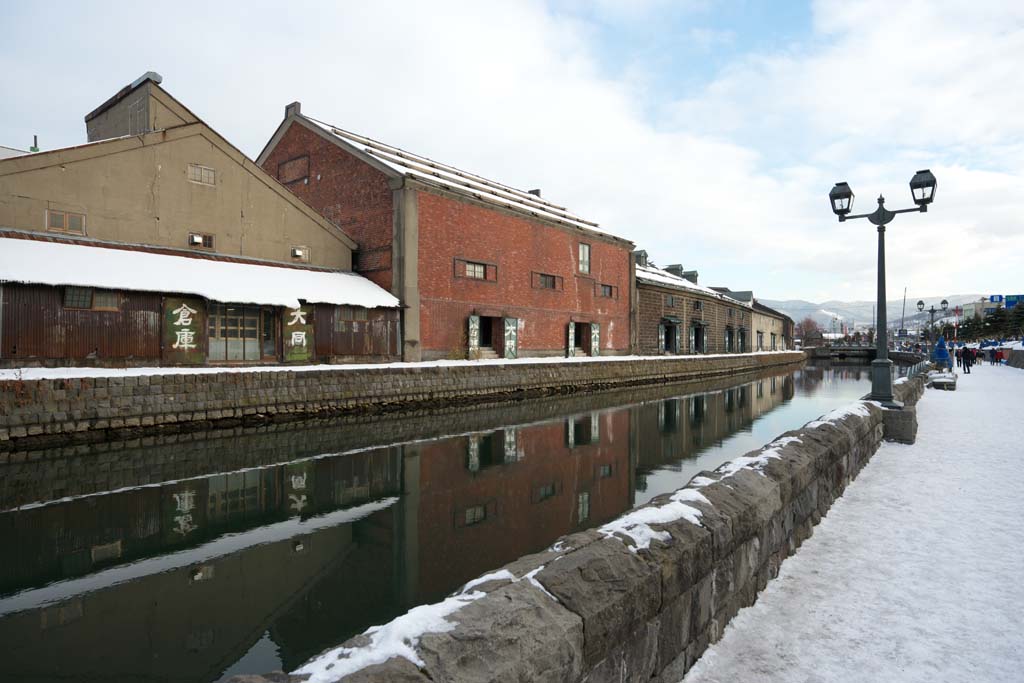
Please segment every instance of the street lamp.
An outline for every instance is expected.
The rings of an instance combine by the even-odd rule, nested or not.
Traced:
[[[878,239],[876,358],[872,363],[872,389],[868,399],[881,402],[884,407],[901,408],[901,404],[895,402],[893,393],[892,362],[888,357],[888,348],[886,310],[884,233],[886,224],[892,221],[898,213],[925,212],[933,200],[937,186],[937,179],[928,169],[917,172],[910,181],[910,187],[916,208],[912,208],[890,211],[885,208],[883,195],[878,197],[878,209],[869,214],[850,215],[854,197],[852,190],[846,182],[837,183],[829,193],[831,208],[841,223],[849,219],[866,218],[877,227]]]

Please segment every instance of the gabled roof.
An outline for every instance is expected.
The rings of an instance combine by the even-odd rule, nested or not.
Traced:
[[[151,94],[164,105],[177,112],[187,122],[164,131],[160,130],[136,135],[128,135],[89,142],[79,145],[40,152],[0,160],[0,176],[75,161],[80,161],[147,145],[158,144],[191,135],[200,135],[213,145],[232,158],[257,179],[262,182],[286,202],[296,208],[349,249],[355,250],[359,247],[348,234],[300,199],[268,173],[161,87],[150,75],[160,77],[152,71],[125,88],[86,117],[94,117],[146,82],[153,82]]]
[[[788,315],[765,305],[756,299],[754,301],[754,309],[762,312],[766,314],[785,319],[792,320]]]
[[[289,107],[288,115],[257,159],[260,164],[267,158],[290,125],[297,122],[344,148],[393,178],[406,177],[427,185],[466,196],[491,205],[600,235],[604,237],[631,244],[629,241],[602,230],[597,222],[585,219],[571,212],[567,208],[543,199],[537,195],[431,159],[344,129],[294,111]]]
[[[636,279],[640,281],[681,290],[685,290],[732,303],[747,306],[751,305],[746,302],[738,301],[709,287],[696,284],[684,278],[675,275],[650,264],[646,266],[636,265]]]
[[[30,152],[22,150],[1,145],[0,146],[0,159],[10,158],[25,155]]]

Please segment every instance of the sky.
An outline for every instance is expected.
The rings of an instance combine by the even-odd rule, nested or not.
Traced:
[[[871,212],[882,193],[890,210],[912,206],[908,183],[915,170],[929,167],[938,178],[936,200],[927,213],[899,215],[886,232],[889,295],[908,287],[910,298],[966,293],[1024,293],[1024,2],[1016,1],[876,0],[761,1],[641,0],[362,2],[216,3],[0,2],[0,145],[26,149],[36,133],[44,150],[85,142],[84,115],[148,69],[163,75],[163,87],[249,156],[257,157],[292,101],[300,101],[305,114],[519,188],[541,188],[544,196],[644,248],[658,266],[677,263],[700,272],[700,283],[748,290],[765,299],[870,300],[875,298],[876,231],[865,219],[838,223],[826,196],[835,181],[847,180],[856,194],[854,212]]]

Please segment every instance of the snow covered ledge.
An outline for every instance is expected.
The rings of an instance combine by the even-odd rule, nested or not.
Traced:
[[[415,682],[520,680],[543,681],[651,680],[663,683],[676,683],[742,607],[751,605],[788,556],[793,554],[877,449],[884,434],[883,409],[862,400],[783,435],[767,445],[694,478],[684,489],[666,494],[604,526],[564,537],[544,552],[528,556],[473,581],[439,604],[424,606],[322,653],[292,673],[263,677],[237,677],[236,681],[398,681]],[[923,377],[897,385],[897,398],[912,407],[922,393]]]

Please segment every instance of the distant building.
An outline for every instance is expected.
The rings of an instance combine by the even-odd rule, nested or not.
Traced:
[[[786,350],[792,348],[792,327],[793,321],[784,314],[772,308],[765,305],[754,299],[753,306],[754,349],[760,351],[767,351]],[[786,330],[788,321],[790,329]]]
[[[596,225],[541,197],[540,190],[523,191],[318,121],[303,114],[299,103],[293,103],[257,161],[265,170],[353,237],[358,246],[353,268],[402,300],[403,355],[406,360],[453,358],[625,354],[631,349],[632,243],[602,231]]]
[[[0,160],[0,358],[3,365],[48,364],[213,364],[397,359],[400,346],[398,300],[368,280],[350,272],[354,240],[302,202],[160,87],[160,76],[150,71],[86,116],[89,144]]]
[[[648,260],[646,251],[638,251],[634,253],[635,262],[637,297],[637,336],[639,353],[646,354],[740,353],[750,351],[750,334],[753,310],[752,305],[705,286],[698,285],[698,272],[685,270],[679,265],[671,265],[659,269]]]

